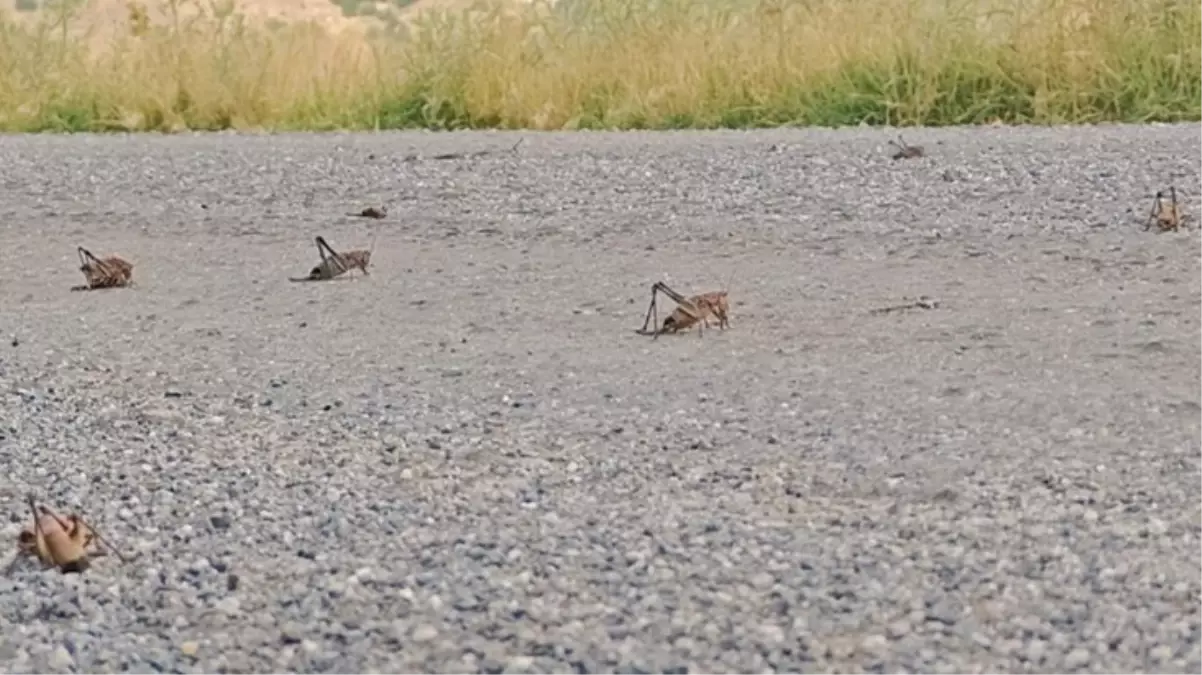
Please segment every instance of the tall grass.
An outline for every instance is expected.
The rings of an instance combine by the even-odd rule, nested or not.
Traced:
[[[28,25],[0,15],[0,130],[98,130],[408,128],[689,128],[870,124],[1073,123],[1202,120],[1202,5],[1193,0],[563,0],[557,4],[480,5],[471,10],[424,14],[404,30],[334,33],[314,24],[260,25],[228,10],[154,24],[136,13],[121,32],[102,42],[70,36],[62,23]]]

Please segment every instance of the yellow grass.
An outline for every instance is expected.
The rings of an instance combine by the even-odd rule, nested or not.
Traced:
[[[868,124],[1064,123],[1202,119],[1202,6],[1195,0],[566,0],[557,4],[482,4],[470,11],[422,13],[407,29],[334,32],[317,23],[268,26],[233,13],[191,12],[190,17],[150,21],[136,14],[107,40],[83,39],[62,24],[21,22],[0,14],[0,130],[98,130],[407,128],[658,128]]]

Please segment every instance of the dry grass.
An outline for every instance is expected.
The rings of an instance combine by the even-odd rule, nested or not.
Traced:
[[[145,21],[133,16],[121,33],[101,42],[72,39],[63,24],[26,25],[0,18],[0,130],[153,130],[245,128],[296,129],[429,127],[626,128],[743,127],[789,124],[958,124],[996,122],[1065,123],[1202,119],[1202,7],[1194,0],[731,0],[701,3],[689,0],[563,0],[557,5],[481,5],[472,11],[421,13],[407,29],[333,32],[316,23],[268,26],[233,12],[191,11],[186,18]]]

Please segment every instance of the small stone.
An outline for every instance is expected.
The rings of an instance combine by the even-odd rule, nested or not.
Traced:
[[[945,601],[938,601],[928,608],[926,615],[926,620],[940,623],[947,626],[954,626],[957,622],[959,617],[957,609],[951,602]]]
[[[288,622],[282,627],[280,640],[284,644],[297,644],[302,642],[304,631],[303,627],[299,624],[295,622]]]
[[[855,652],[855,644],[852,640],[844,638],[831,638],[825,644],[825,650],[831,659],[838,660],[843,660],[848,658]]]
[[[427,624],[423,624],[416,627],[413,631],[411,637],[412,641],[416,643],[424,643],[432,641],[438,637],[438,631],[434,626]]]
[[[48,660],[48,665],[50,670],[59,671],[65,671],[73,669],[75,665],[75,661],[69,651],[64,646],[60,645],[52,652]]]
[[[183,655],[191,657],[197,655],[199,648],[199,644],[195,641],[185,641],[180,646],[180,651]]]
[[[1148,526],[1148,532],[1155,536],[1160,536],[1166,534],[1168,531],[1168,527],[1163,521],[1154,517],[1149,520]]]
[[[479,611],[485,608],[485,607],[478,597],[469,593],[454,600],[452,606],[457,610],[463,612]]]
[[[696,641],[686,636],[682,636],[673,641],[673,647],[676,652],[691,655],[696,648]]]
[[[784,642],[785,638],[785,632],[781,627],[774,624],[763,624],[759,630],[761,638],[766,645],[774,646]]]
[[[1099,515],[1096,511],[1092,509],[1088,509],[1084,514],[1084,519],[1086,522],[1093,523],[1099,519]]]
[[[213,528],[219,530],[225,530],[229,528],[231,524],[231,521],[228,516],[222,515],[215,515],[210,517],[210,522]]]
[[[1022,647],[1021,641],[1016,639],[1009,640],[1001,640],[992,646],[992,650],[999,655],[1004,656],[1009,656],[1013,654],[1017,654]]]
[[[528,656],[516,656],[509,659],[504,670],[505,673],[522,673],[528,671],[533,664],[533,659]]]
[[[1032,664],[1039,664],[1042,662],[1046,649],[1045,643],[1042,640],[1036,639],[1027,644],[1024,654],[1026,661]]]
[[[240,611],[240,600],[235,596],[231,596],[223,599],[216,604],[216,609],[221,612],[229,616],[237,615]]]
[[[1160,664],[1166,663],[1171,660],[1173,653],[1173,649],[1167,645],[1158,645],[1151,650],[1149,654],[1153,661]]]
[[[1066,668],[1071,669],[1078,669],[1087,666],[1091,659],[1089,651],[1083,648],[1076,648],[1067,655],[1065,662]]]
[[[152,408],[145,410],[142,414],[146,420],[152,422],[164,423],[177,422],[183,420],[184,416],[177,411],[163,408]]]
[[[860,649],[867,654],[876,654],[882,652],[887,648],[888,640],[884,635],[875,634],[865,637],[860,644]]]
[[[904,619],[900,619],[889,624],[886,630],[887,636],[892,639],[897,640],[909,634],[911,627],[909,622]]]
[[[757,589],[763,590],[770,588],[774,585],[775,581],[771,574],[764,572],[762,572],[752,577],[751,584]]]

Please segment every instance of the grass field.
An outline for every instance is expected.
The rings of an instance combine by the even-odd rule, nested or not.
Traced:
[[[1202,119],[1202,10],[1195,0],[738,0],[700,3],[687,0],[564,0],[558,4],[482,5],[471,11],[428,13],[401,29],[331,32],[316,24],[267,25],[242,19],[236,10],[155,24],[135,9],[123,30],[103,41],[79,39],[71,33],[69,12],[34,25],[0,14],[0,129],[11,131],[434,128],[693,128],[868,124],[917,125],[1187,121]]]

